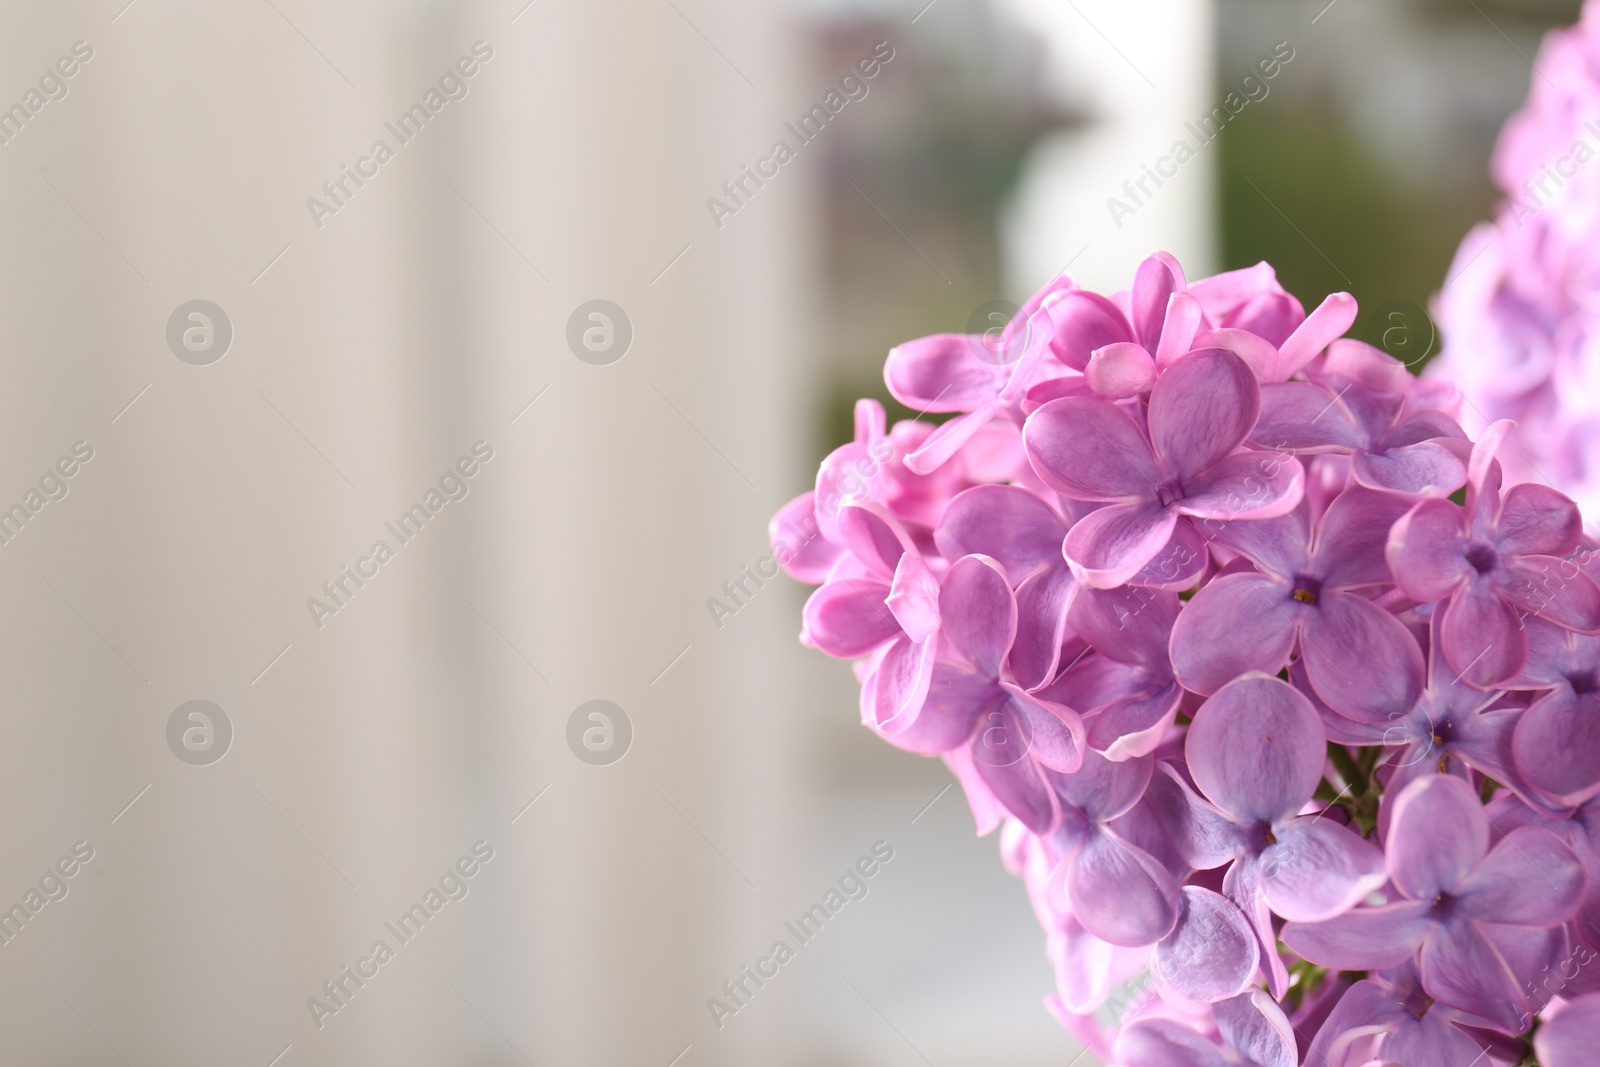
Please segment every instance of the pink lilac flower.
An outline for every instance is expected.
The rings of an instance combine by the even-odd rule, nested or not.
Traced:
[[[1512,738],[1512,752],[1522,778],[1559,804],[1578,804],[1600,793],[1600,637],[1581,635],[1538,619],[1529,619],[1527,626],[1530,651],[1525,669],[1511,684],[1514,688],[1543,691],[1518,718]]]
[[[1073,499],[1107,504],[1080,519],[1067,534],[1063,550],[1074,571],[1088,584],[1104,588],[1122,585],[1152,560],[1175,535],[1191,543],[1199,536],[1191,519],[1267,518],[1286,513],[1298,503],[1304,484],[1300,465],[1277,455],[1238,450],[1254,427],[1259,409],[1260,386],[1244,361],[1229,351],[1215,349],[1192,352],[1168,366],[1150,393],[1147,434],[1127,411],[1101,398],[1065,398],[1048,403],[1030,416],[1023,434],[1030,461],[1049,487]]]
[[[1082,762],[1084,733],[1079,715],[1070,708],[1034,697],[1007,679],[1005,665],[1017,628],[1016,599],[999,564],[986,556],[968,555],[954,562],[939,594],[938,612],[944,621],[943,635],[951,655],[941,658],[919,716],[912,725],[889,736],[892,743],[909,750],[932,754],[965,747],[971,752],[978,777],[1006,810],[1035,833],[1048,834],[1060,820],[1060,802],[1041,774],[1041,770],[1076,771]]]
[[[1273,382],[1262,386],[1262,412],[1250,439],[1258,446],[1288,450],[1300,455],[1330,453],[1350,456],[1352,477],[1358,485],[1413,495],[1445,496],[1464,485],[1466,478],[1466,435],[1448,414],[1430,406],[1411,411],[1405,378],[1406,371],[1399,361],[1360,342],[1346,340],[1333,343],[1317,380]]]
[[[1508,701],[1504,692],[1479,690],[1467,684],[1445,659],[1439,642],[1440,612],[1430,615],[1429,668],[1427,685],[1407,709],[1378,720],[1356,721],[1318,704],[1329,741],[1352,746],[1385,746],[1385,766],[1389,769],[1378,825],[1386,833],[1393,800],[1414,778],[1434,774],[1451,774],[1470,780],[1473,769],[1503,783],[1525,785],[1511,758],[1511,737],[1523,707]]]
[[[1443,601],[1441,639],[1446,658],[1469,682],[1484,689],[1496,686],[1524,670],[1529,649],[1522,618],[1530,613],[1582,633],[1600,633],[1600,585],[1564,558],[1579,546],[1582,519],[1572,501],[1550,488],[1532,483],[1515,485],[1501,497],[1501,467],[1492,458],[1494,442],[1487,438],[1475,446],[1465,508],[1435,497],[1418,503],[1392,527],[1387,556],[1400,590],[1420,601]]]
[[[1500,835],[1522,826],[1540,827],[1555,833],[1565,841],[1582,863],[1585,874],[1583,895],[1571,926],[1572,937],[1593,949],[1600,949],[1600,799],[1590,800],[1575,808],[1552,811],[1534,807],[1519,796],[1497,796],[1486,809],[1496,834]],[[1592,965],[1582,976],[1582,983],[1600,991],[1600,965]],[[1563,974],[1563,983],[1579,978],[1578,974]]]
[[[1130,812],[1143,795],[1154,768],[1149,757],[1114,763],[1091,751],[1084,754],[1081,767],[1074,773],[1046,775],[1061,801],[1062,821],[1046,841],[1057,859],[1058,883],[1072,904],[1075,915],[1089,932],[1113,945],[1136,947],[1154,944],[1169,933],[1178,917],[1179,886],[1158,859],[1118,835],[1116,821]]]
[[[1287,972],[1274,950],[1276,941],[1268,910],[1286,919],[1314,922],[1344,913],[1384,882],[1384,854],[1347,828],[1318,814],[1302,814],[1323,776],[1326,740],[1319,717],[1307,698],[1286,682],[1259,673],[1246,674],[1218,690],[1196,713],[1185,743],[1187,767],[1202,798],[1194,796],[1179,775],[1168,772],[1185,805],[1171,813],[1172,825],[1183,828],[1174,837],[1186,860],[1198,870],[1229,865],[1223,889],[1254,924],[1274,993],[1281,996],[1287,987]]]
[[[1397,618],[1361,595],[1358,590],[1391,583],[1384,554],[1390,527],[1408,510],[1406,499],[1357,487],[1345,491],[1328,507],[1314,543],[1307,503],[1277,519],[1219,523],[1211,534],[1212,542],[1237,551],[1256,565],[1256,572],[1237,572],[1218,577],[1197,594],[1174,628],[1171,652],[1176,675],[1186,688],[1202,693],[1214,692],[1229,680],[1251,670],[1278,673],[1296,648],[1316,694],[1333,709],[1357,720],[1375,721],[1412,704],[1421,690],[1424,666],[1417,645]]]
[[[1299,1061],[1294,1032],[1282,1009],[1270,998],[1257,990],[1213,1005],[1218,1034],[1224,1047],[1220,1048],[1206,1037],[1178,1024],[1162,1020],[1138,1021],[1125,1030],[1117,1045],[1117,1059],[1129,1067],[1296,1067]]]
[[[1035,689],[1055,677],[1065,633],[1067,607],[1075,582],[1060,549],[1068,524],[1044,500],[1020,487],[1008,485],[982,485],[968,489],[951,498],[933,538],[941,554],[948,560],[979,553],[999,561],[1016,593],[1021,624],[1010,654],[1010,665],[1019,684],[1026,689]]]
[[[1127,586],[1115,590],[1079,589],[1065,617],[1072,633],[1085,646],[1040,694],[1079,707],[1086,721],[1088,746],[1115,761],[1152,754],[1170,733],[1184,694],[1174,677],[1167,649],[1181,603],[1176,594],[1162,590]]]
[[[939,587],[931,571],[898,521],[872,501],[864,501],[841,508],[839,535],[852,554],[840,560],[827,579],[806,604],[802,640],[840,658],[871,656],[869,682],[862,689],[862,720],[888,733],[904,730],[914,723],[928,692],[939,629]]]
[[[1579,904],[1584,882],[1582,863],[1556,835],[1539,827],[1520,827],[1490,849],[1490,824],[1471,788],[1453,776],[1434,775],[1411,783],[1398,800],[1387,845],[1388,874],[1401,899],[1381,906],[1359,908],[1324,922],[1289,922],[1280,935],[1292,950],[1320,965],[1350,970],[1396,967],[1417,956],[1423,988],[1435,999],[1486,1020],[1509,1033],[1521,1032],[1529,1005],[1523,989],[1490,935],[1493,927],[1546,929],[1564,924]]]
[[[1422,988],[1413,964],[1408,964],[1355,983],[1343,996],[1311,1044],[1306,1059],[1309,1064],[1365,1063],[1372,1059],[1418,1067],[1460,1067],[1485,1060],[1485,1046],[1477,1036],[1484,1022],[1443,1004],[1437,1004]]]

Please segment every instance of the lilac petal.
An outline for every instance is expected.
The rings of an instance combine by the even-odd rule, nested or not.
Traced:
[[[802,641],[836,658],[852,659],[867,655],[900,635],[900,628],[883,603],[890,591],[887,585],[868,578],[840,578],[819,587],[808,599],[803,610]]]
[[[1050,345],[1051,350],[1061,362],[1072,369],[1082,371],[1087,365],[1093,351],[1114,343],[1135,341],[1134,332],[1118,307],[1103,295],[1076,289],[1066,293],[1047,310],[1056,335]]]
[[[1148,755],[1155,751],[1169,735],[1181,703],[1182,690],[1175,682],[1166,686],[1114,701],[1099,709],[1088,722],[1087,743],[1092,750],[1102,753],[1108,760],[1121,761]]]
[[[1087,752],[1077,773],[1052,775],[1051,782],[1067,804],[1092,822],[1107,822],[1125,813],[1141,799],[1154,773],[1154,762],[1146,758],[1112,762],[1093,752]]]
[[[902,555],[916,549],[901,524],[877,501],[864,499],[840,508],[838,519],[838,531],[853,555],[870,571],[887,582],[892,580]]]
[[[1426,916],[1433,903],[1429,901],[1401,901],[1379,907],[1358,908],[1332,919],[1316,923],[1288,923],[1279,936],[1293,952],[1320,966],[1343,970],[1365,970],[1397,966],[1409,960],[1433,926]]]
[[[1454,731],[1447,750],[1475,769],[1498,781],[1510,786],[1520,794],[1527,791],[1525,779],[1516,768],[1513,753],[1514,728],[1523,716],[1516,710],[1510,709],[1473,713],[1464,710],[1451,718]],[[1477,694],[1482,698],[1492,694]]]
[[[937,638],[935,634],[917,645],[902,636],[877,653],[868,680],[863,683],[861,702],[864,723],[885,734],[892,734],[906,729],[915,721],[926,697],[933,671],[933,660]]]
[[[1544,1067],[1588,1067],[1593,1062],[1596,1048],[1600,1048],[1600,994],[1591,994],[1571,1002],[1556,1016],[1545,1021],[1532,1040],[1538,1061]]]
[[[1218,543],[1241,552],[1263,571],[1287,580],[1312,570],[1308,547],[1311,539],[1309,501],[1302,499],[1299,505],[1286,514],[1271,519],[1254,519],[1223,523],[1204,521],[1199,524]]]
[[[1288,972],[1281,953],[1277,951],[1277,940],[1272,913],[1266,904],[1263,869],[1258,857],[1251,853],[1239,857],[1225,872],[1222,888],[1224,895],[1240,907],[1257,938],[1260,959],[1269,991],[1276,997],[1284,997],[1288,988]]]
[[[1484,1054],[1484,1050],[1472,1037],[1448,1022],[1446,1011],[1432,1011],[1419,1021],[1404,1023],[1384,1040],[1381,1051],[1385,1063],[1403,1064],[1407,1067],[1460,1067],[1477,1063],[1487,1067],[1493,1062]],[[1391,995],[1389,999],[1392,1005],[1395,998]]]
[[[1462,487],[1466,480],[1466,467],[1458,455],[1443,444],[1431,440],[1390,448],[1382,452],[1359,451],[1352,458],[1352,475],[1357,483],[1370,488],[1388,490],[1409,495],[1444,496]]]
[[[940,334],[917,339],[897,346],[890,351],[885,363],[885,380],[891,394],[908,407],[925,412],[962,412],[971,410],[995,397],[999,387],[1000,369],[977,354],[983,350],[981,340],[964,335]]]
[[[1301,605],[1291,602],[1288,587],[1263,575],[1244,573],[1217,577],[1191,599],[1173,627],[1170,647],[1174,674],[1185,688],[1207,696],[1249,670],[1277,674],[1288,660],[1296,636],[1295,617],[1301,614]]]
[[[1203,323],[1204,313],[1199,302],[1190,293],[1176,292],[1169,299],[1157,349],[1153,352],[1157,365],[1164,368],[1197,346],[1193,342]]]
[[[1077,522],[1068,533],[1063,544],[1063,550],[1075,576],[1086,585],[1097,588],[1110,588],[1126,583],[1167,545],[1178,517],[1172,510],[1149,501],[1129,504],[1113,504],[1092,512]]]
[[[1348,452],[1366,446],[1365,430],[1341,402],[1337,393],[1323,385],[1297,381],[1266,384],[1261,387],[1261,409],[1259,418],[1250,436],[1252,442],[1266,449],[1281,449],[1306,453],[1329,452]]]
[[[1104,1004],[1111,985],[1110,977],[1116,951],[1114,947],[1084,930],[1080,924],[1069,920],[1061,931],[1052,936],[1049,952],[1052,960],[1057,988],[1062,1001],[1069,1012],[1080,1014],[1094,1011]]]
[[[1148,419],[1153,449],[1162,467],[1186,481],[1213,466],[1234,451],[1251,432],[1260,411],[1259,387],[1254,374],[1240,357],[1221,348],[1191,352],[1175,361],[1162,374],[1150,394]]]
[[[1129,399],[1150,390],[1157,380],[1156,360],[1141,346],[1130,342],[1118,342],[1096,350],[1092,355],[1084,371],[1087,382],[1096,395],[1109,400]]]
[[[1569,685],[1569,674],[1579,673],[1596,662],[1600,654],[1600,640],[1576,634],[1570,630],[1539,618],[1532,618],[1525,621],[1529,645],[1528,662],[1518,676],[1508,682],[1508,688],[1525,689],[1546,689]]]
[[[1276,822],[1297,812],[1310,798],[1321,778],[1326,754],[1325,734],[1311,702],[1286,682],[1263,674],[1248,674],[1222,687],[1196,711],[1184,745],[1189,769],[1202,794],[1240,823]]]
[[[901,749],[927,755],[945,753],[967,746],[980,718],[999,705],[1005,696],[992,679],[971,673],[947,662],[933,669],[923,704],[914,722],[885,739]]]
[[[1272,342],[1246,329],[1221,328],[1200,332],[1194,339],[1191,347],[1195,349],[1219,348],[1231,351],[1245,361],[1260,381],[1270,383],[1278,360],[1277,350]]]
[[[1025,718],[1030,736],[1028,750],[1033,759],[1052,771],[1071,773],[1079,770],[1085,755],[1085,728],[1077,712],[1065,705],[1040,699],[1005,681],[1001,686],[1009,696],[1009,707],[1017,716]]]
[[[1540,928],[1556,927],[1570,919],[1576,910],[1585,887],[1585,873],[1577,856],[1557,835],[1541,827],[1529,826],[1514,829],[1495,846],[1461,891],[1458,903],[1463,913],[1488,922]]]
[[[1046,785],[1032,760],[1023,758],[1011,763],[990,762],[980,745],[987,728],[980,727],[979,738],[973,741],[974,767],[979,777],[989,788],[995,798],[1015,818],[1036,835],[1047,835],[1060,819],[1060,810],[1053,791]]]
[[[1128,582],[1148,590],[1156,589],[1178,591],[1195,588],[1211,561],[1205,538],[1194,522],[1176,522],[1167,544]]]
[[[905,457],[904,464],[913,473],[921,475],[931,474],[947,462],[980,431],[990,423],[1003,406],[1000,400],[991,400],[962,415],[938,425],[916,450]]]
[[[1089,501],[1119,501],[1152,496],[1162,480],[1150,448],[1131,416],[1110,402],[1095,397],[1071,397],[1049,402],[1029,416],[1024,428],[1024,443],[1032,466],[1050,487],[1074,499]]]
[[[1433,774],[1408,785],[1397,799],[1387,842],[1389,869],[1395,884],[1411,899],[1431,902],[1442,893],[1456,893],[1466,885],[1469,876],[1489,851],[1489,825],[1481,806],[1468,785],[1457,777]]]
[[[1318,922],[1346,912],[1387,881],[1383,852],[1350,830],[1320,816],[1301,816],[1274,830],[1278,840],[1261,853],[1263,886],[1268,904],[1275,913],[1291,921]]]
[[[940,586],[920,554],[906,551],[901,557],[896,567],[890,593],[884,603],[901,628],[913,642],[921,641],[937,632],[940,626]],[[999,580],[1004,584],[1003,574]]]
[[[1241,853],[1246,844],[1244,832],[1215,807],[1193,793],[1171,764],[1161,763],[1152,777],[1145,798],[1151,814],[1160,825],[1186,863],[1198,870],[1210,870],[1221,866]]]
[[[1475,524],[1490,521],[1498,509],[1503,472],[1494,455],[1507,438],[1514,425],[1513,420],[1499,420],[1485,430],[1471,448],[1468,463],[1468,486],[1467,505]]]
[[[1165,665],[1170,631],[1180,613],[1181,601],[1171,592],[1131,587],[1105,590],[1083,588],[1072,604],[1068,619],[1073,631],[1097,650],[1124,662],[1136,663],[1159,669]]]
[[[1305,476],[1303,467],[1294,457],[1274,452],[1240,452],[1223,459],[1184,484],[1184,497],[1174,505],[1181,513],[1203,519],[1228,521],[1271,518],[1290,513],[1299,503],[1303,494]]]
[[[1155,351],[1160,342],[1164,320],[1171,297],[1183,288],[1181,271],[1170,257],[1162,252],[1148,257],[1137,267],[1130,293],[1130,321],[1135,330],[1136,337],[1149,351]]]
[[[1571,562],[1551,556],[1525,556],[1508,562],[1509,578],[1501,587],[1508,599],[1541,617],[1568,629],[1586,633],[1600,632],[1600,586]]]
[[[814,492],[807,492],[793,499],[776,513],[770,521],[768,531],[770,544],[777,561],[793,579],[812,584],[822,583],[841,554],[840,547],[819,534]]]
[[[1283,292],[1267,292],[1258,295],[1226,318],[1227,325],[1256,334],[1274,345],[1282,344],[1305,317],[1302,305],[1292,296]]]
[[[1181,914],[1173,930],[1157,944],[1151,963],[1161,978],[1184,998],[1210,1004],[1237,995],[1248,987],[1261,958],[1256,935],[1238,906],[1218,893],[1196,886],[1181,887]],[[1192,1061],[1179,1061],[1187,1067]]]
[[[972,487],[951,498],[934,533],[935,544],[946,559],[953,561],[968,555],[979,554],[992,557],[1001,563],[1014,586],[1039,568],[1060,562],[1066,524],[1048,505],[1032,492],[1016,486],[991,484]]]
[[[1355,321],[1358,304],[1350,294],[1339,292],[1331,294],[1315,309],[1305,319],[1279,347],[1279,358],[1277,380],[1285,380],[1297,373],[1326,347],[1345,333]]]
[[[1321,366],[1317,370],[1318,377],[1341,379],[1355,386],[1366,395],[1386,395],[1383,417],[1368,424],[1387,426],[1394,420],[1395,414],[1406,400],[1414,379],[1404,362],[1367,343],[1349,338],[1342,338],[1331,343]],[[1363,403],[1364,408],[1372,405]]]
[[[1505,961],[1510,972],[1532,999],[1545,995],[1576,996],[1586,982],[1594,981],[1585,972],[1593,961],[1569,935],[1569,927],[1560,924],[1545,929],[1485,923],[1477,924],[1477,929],[1494,947]],[[1574,976],[1571,980],[1562,976],[1567,967]]]
[[[1142,849],[1157,859],[1176,880],[1186,878],[1194,872],[1177,852],[1147,800],[1142,800],[1125,814],[1106,824],[1119,838]]]
[[[1501,596],[1497,588],[1487,576],[1478,576],[1466,582],[1445,604],[1440,634],[1445,657],[1468,684],[1485,689],[1495,688],[1520,672],[1527,662],[1527,635],[1517,610]]]
[[[1315,572],[1321,575],[1325,587],[1350,588],[1359,586],[1390,583],[1393,579],[1386,556],[1387,543],[1395,523],[1406,514],[1412,502],[1394,494],[1362,488],[1351,488],[1342,493],[1329,504],[1319,524]]]
[[[1050,682],[1056,674],[1065,633],[1067,615],[1077,582],[1068,567],[1056,566],[1037,572],[1022,582],[1016,592],[1019,629],[1010,654],[1009,664],[1015,678],[1024,689],[1036,689]]]
[[[1425,665],[1420,647],[1402,622],[1370,601],[1346,592],[1323,592],[1313,610],[1302,613],[1301,648],[1309,679],[1318,696],[1336,711],[1358,721],[1375,722],[1404,714],[1416,701],[1423,689]]]
[[[1166,1019],[1145,1019],[1130,1025],[1118,1036],[1115,1047],[1115,1061],[1128,1067],[1235,1067],[1236,1062],[1222,1053],[1207,1039],[1193,1030]]]
[[[1095,831],[1072,863],[1067,875],[1068,892],[1074,912],[1086,929],[1109,943],[1125,947],[1141,947],[1153,944],[1170,933],[1177,919],[1179,908],[1178,887],[1169,874],[1152,856],[1117,839],[1102,829]]]
[[[1348,1053],[1355,1042],[1392,1031],[1403,1022],[1404,1017],[1393,992],[1373,980],[1364,979],[1354,983],[1342,996],[1324,1021],[1310,1045],[1304,1061],[1309,1065],[1340,1065],[1355,1062]],[[1453,1064],[1430,1065],[1428,1067],[1454,1067]],[[1470,1056],[1461,1063],[1470,1062]]]
[[[1529,1011],[1529,1004],[1520,986],[1497,949],[1470,923],[1458,923],[1436,932],[1425,940],[1421,950],[1419,968],[1422,983],[1429,995],[1444,1003],[1487,1020],[1506,1033],[1518,1033],[1525,1029]]]
[[[938,596],[936,617],[944,620],[943,633],[949,644],[969,660],[978,674],[996,679],[1016,633],[1018,617],[1015,597],[998,563],[986,556],[970,555],[961,558],[952,565]]]
[[[1251,990],[1237,997],[1217,1003],[1213,1009],[1219,1031],[1227,1045],[1247,1062],[1260,1067],[1298,1067],[1299,1057],[1294,1029],[1280,1007],[1261,990]]]
[[[1577,548],[1582,531],[1582,517],[1577,506],[1570,498],[1550,487],[1535,483],[1521,483],[1511,487],[1504,496],[1498,527],[1497,549],[1501,554],[1565,556]]]
[[[1007,815],[1007,811],[994,796],[988,785],[980,775],[970,747],[963,745],[941,755],[942,759],[963,788],[969,807],[973,814],[978,837],[986,836],[1002,824]]]
[[[1570,688],[1555,690],[1536,701],[1519,717],[1511,740],[1517,769],[1529,784],[1563,803],[1578,803],[1594,794],[1600,781],[1600,703],[1593,694],[1576,695]]]
[[[1387,549],[1387,558],[1396,581],[1402,591],[1414,600],[1426,602],[1444,598],[1474,571],[1465,558],[1465,525],[1461,509],[1447,500],[1431,499],[1418,504],[1392,526]]]
[[[1257,298],[1279,289],[1274,270],[1269,263],[1262,261],[1250,267],[1232,270],[1193,281],[1187,290],[1200,301],[1211,321],[1220,321]]]

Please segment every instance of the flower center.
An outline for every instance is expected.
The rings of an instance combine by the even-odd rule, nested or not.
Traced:
[[[1156,493],[1157,501],[1162,508],[1169,507],[1183,499],[1183,493],[1180,485],[1175,480],[1159,486]]]
[[[1310,605],[1318,604],[1321,588],[1320,580],[1304,575],[1298,575],[1295,580],[1291,596],[1294,601]]]
[[[1570,674],[1567,679],[1575,694],[1581,696],[1593,693],[1600,689],[1600,680],[1594,670]]]
[[[1496,552],[1492,546],[1480,542],[1472,544],[1466,551],[1466,560],[1480,573],[1484,573],[1494,568],[1498,561]]]
[[[1448,918],[1453,912],[1457,899],[1448,893],[1440,893],[1435,899],[1429,913],[1430,918],[1443,921]]]

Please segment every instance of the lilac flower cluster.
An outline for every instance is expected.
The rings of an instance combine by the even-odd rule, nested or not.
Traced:
[[[1504,198],[1492,223],[1479,224],[1463,240],[1435,308],[1446,344],[1428,372],[1458,385],[1468,403],[1462,419],[1473,430],[1500,419],[1516,419],[1519,424],[1501,457],[1512,480],[1543,480],[1574,496],[1592,523],[1600,513],[1600,327],[1593,316],[1600,303],[1600,76],[1600,0],[1588,0],[1579,26],[1550,33],[1538,55],[1527,104],[1502,129],[1492,163],[1492,175]]]
[[[954,417],[887,424],[879,403],[858,403],[855,438],[823,461],[815,485],[772,519],[773,554],[793,577],[819,586],[804,607],[802,642],[856,664],[864,724],[901,749],[942,758],[963,786],[981,834],[995,830],[1045,929],[1059,988],[1046,1002],[1072,1034],[1121,1067],[1521,1064],[1539,1043],[1546,1067],[1568,1066],[1600,1027],[1600,845],[1600,575],[1573,501],[1540,484],[1505,485],[1496,453],[1506,425],[1473,442],[1456,422],[1457,392],[1344,335],[1357,311],[1348,294],[1333,294],[1308,315],[1266,264],[1189,283],[1169,255],[1143,262],[1130,289],[1106,298],[1060,276],[1027,303],[999,336],[933,335],[893,349],[884,372],[892,395],[915,409]]]

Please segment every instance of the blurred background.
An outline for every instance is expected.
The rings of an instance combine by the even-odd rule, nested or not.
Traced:
[[[346,0],[70,0],[0,7],[0,321],[6,326],[0,413],[0,673],[6,696],[0,782],[0,1059],[14,1064],[917,1065],[1089,1063],[1040,1005],[1053,983],[1033,914],[939,764],[891,750],[860,727],[851,670],[796,644],[803,588],[759,574],[770,513],[810,484],[818,459],[849,436],[850,402],[883,393],[882,356],[901,339],[965,328],[989,301],[1019,302],[1061,268],[1109,292],[1154,248],[1172,250],[1193,277],[1268,259],[1307,306],[1342,288],[1370,309],[1428,304],[1463,233],[1493,202],[1486,164],[1497,127],[1526,94],[1541,33],[1577,17],[1566,0],[910,0],[744,3],[733,0]],[[865,889],[803,943],[787,929],[877,848]],[[1137,184],[1182,139],[1194,150],[1173,177]],[[759,985],[745,975],[782,939],[795,953]],[[1200,127],[1232,95],[1243,102],[1218,133]],[[1275,76],[1244,83],[1270,57]]]

